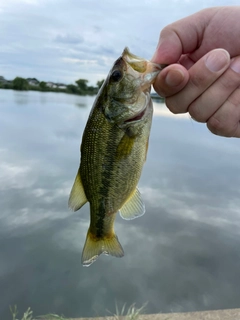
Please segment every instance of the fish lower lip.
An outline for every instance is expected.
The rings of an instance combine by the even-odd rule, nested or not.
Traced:
[[[127,123],[140,120],[142,119],[145,113],[148,108],[150,100],[151,100],[150,96],[149,89],[145,92],[146,96],[146,100],[145,105],[142,111],[136,115],[131,118],[128,119],[123,122]]]
[[[139,120],[142,119],[143,115],[144,116],[146,109],[146,107],[142,112],[132,118],[126,120],[125,123],[126,123]]]

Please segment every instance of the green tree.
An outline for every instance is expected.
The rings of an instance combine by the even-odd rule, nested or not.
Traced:
[[[100,89],[103,84],[105,80],[103,79],[99,81],[98,80],[96,84],[97,84],[98,91]]]
[[[98,88],[91,86],[89,86],[88,89],[87,93],[90,95],[94,95],[97,94],[98,90]]]
[[[76,85],[70,84],[68,85],[67,86],[67,92],[77,94],[79,91],[78,87]]]
[[[47,87],[46,82],[42,81],[39,83],[39,86],[42,91],[46,91]]]
[[[27,80],[23,78],[19,77],[16,77],[13,81],[13,89],[18,90],[28,90],[29,85],[28,84]]]
[[[79,88],[79,92],[83,94],[86,94],[88,90],[88,85],[87,87],[88,80],[84,79],[80,79],[74,82],[77,84]]]

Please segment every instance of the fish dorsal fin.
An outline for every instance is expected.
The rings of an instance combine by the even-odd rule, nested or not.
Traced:
[[[68,205],[73,211],[77,211],[78,210],[88,201],[86,197],[84,189],[82,183],[81,179],[80,172],[78,171],[69,197]]]
[[[134,192],[124,205],[121,207],[120,212],[121,217],[126,220],[131,220],[141,216],[145,213],[145,207],[144,203],[141,198],[141,195],[137,187]]]

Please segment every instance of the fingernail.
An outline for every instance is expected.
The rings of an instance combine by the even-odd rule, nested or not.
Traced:
[[[237,73],[240,73],[240,60],[235,58],[236,59],[233,59],[230,65],[230,68]]]
[[[167,85],[171,87],[175,87],[181,84],[184,79],[184,73],[180,70],[169,70],[169,71],[166,76],[165,81]]]
[[[225,50],[221,49],[217,49],[207,55],[206,59],[205,64],[208,69],[213,72],[217,72],[223,69],[227,64],[230,60],[230,56],[228,52]]]

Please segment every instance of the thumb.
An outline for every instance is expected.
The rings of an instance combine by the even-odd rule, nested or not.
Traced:
[[[178,62],[182,54],[182,46],[181,41],[179,37],[170,27],[166,27],[166,28],[162,30],[156,50],[151,60],[153,62],[159,64],[170,64]]]
[[[182,54],[192,53],[198,48],[202,41],[202,39],[207,23],[210,19],[213,10],[203,10],[183,19],[177,21],[167,26],[161,31],[158,45],[154,54],[151,60],[156,63],[163,64],[170,64],[178,62]]]

